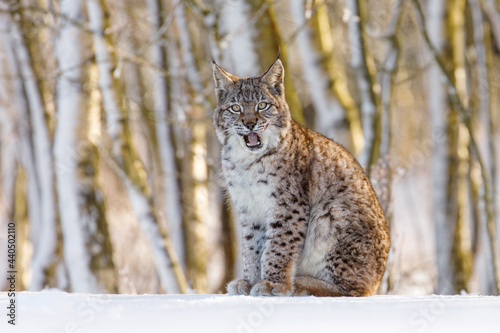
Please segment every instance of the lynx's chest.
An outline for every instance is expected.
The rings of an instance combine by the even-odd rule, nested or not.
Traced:
[[[248,159],[239,159],[237,155],[226,152],[223,156],[223,173],[227,183],[230,197],[233,204],[237,210],[246,214],[254,220],[265,221],[269,215],[271,210],[276,204],[276,197],[272,194],[276,192],[277,185],[275,177],[271,177],[269,173],[274,174],[273,165],[264,159],[256,161],[252,161]]]

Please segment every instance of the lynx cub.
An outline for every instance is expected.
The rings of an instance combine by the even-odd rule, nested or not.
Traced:
[[[359,164],[342,146],[294,122],[286,102],[283,82],[284,69],[279,58],[266,72],[257,77],[239,78],[225,71],[214,62],[213,68],[216,87],[217,105],[214,116],[214,124],[218,138],[222,144],[222,168],[236,217],[242,227],[243,279],[233,281],[226,287],[229,294],[278,296],[299,295],[332,296],[367,296],[376,292],[385,268],[390,243],[384,215],[370,183]]]

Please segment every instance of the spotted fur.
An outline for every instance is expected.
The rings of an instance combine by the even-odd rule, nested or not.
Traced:
[[[294,122],[285,99],[283,82],[284,70],[279,58],[265,73],[257,77],[239,78],[227,72],[214,63],[214,75],[218,103],[214,115],[214,124],[218,138],[222,144],[222,169],[237,219],[242,228],[243,278],[229,283],[228,294],[262,295],[367,296],[376,292],[385,269],[390,242],[384,214],[368,179],[352,155],[337,143]]]

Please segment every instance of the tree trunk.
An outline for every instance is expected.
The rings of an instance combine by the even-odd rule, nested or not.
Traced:
[[[468,150],[469,138],[466,127],[462,124],[458,124],[458,111],[453,110],[453,120],[450,125],[454,133],[449,137],[454,139],[454,146],[448,155],[455,157],[455,163],[450,164],[450,169],[454,175],[452,181],[451,191],[449,195],[451,216],[453,217],[452,223],[454,223],[454,237],[452,251],[454,270],[454,278],[453,282],[455,291],[467,290],[470,275],[471,263],[470,249],[467,245],[465,229],[469,221],[470,214],[469,209],[467,177],[469,165],[469,154]],[[463,97],[462,104],[468,106],[469,100],[464,96],[468,96],[466,81],[465,56],[466,43],[465,36],[465,0],[451,0],[448,5],[448,29],[451,42],[451,59],[453,66],[453,76],[458,95]]]
[[[127,190],[133,209],[139,220],[144,233],[149,242],[162,287],[166,292],[173,293],[186,292],[187,285],[176,255],[169,241],[162,231],[153,208],[151,193],[145,178],[146,174],[142,163],[138,158],[132,143],[127,110],[122,93],[122,88],[119,81],[113,75],[113,71],[116,65],[115,59],[108,52],[107,44],[113,45],[109,35],[105,35],[108,25],[108,13],[104,8],[104,0],[87,0],[87,7],[91,29],[94,35],[93,41],[99,72],[99,85],[103,98],[104,105],[108,125],[107,130],[112,142],[111,155],[112,162],[116,166],[115,170],[122,180]]]
[[[289,70],[287,47],[282,38],[277,21],[274,5],[271,0],[264,0],[263,2],[249,1],[251,12],[251,16],[256,15],[261,15],[259,23],[254,25],[255,32],[253,41],[256,52],[260,60],[261,72],[267,69],[274,62],[279,51],[281,51],[281,60],[285,69],[288,74],[284,76],[284,84],[286,92],[286,99],[290,109],[293,119],[299,123],[305,124],[305,120],[300,102],[292,79],[291,70]]]
[[[360,164],[363,166],[367,174],[370,175],[371,165],[374,164],[379,155],[380,135],[380,104],[374,89],[374,82],[373,71],[370,67],[369,55],[364,38],[364,26],[366,18],[364,6],[366,5],[362,0],[346,0],[347,6],[349,10],[349,35],[351,55],[351,65],[355,71],[356,75],[356,81],[361,105],[362,125],[364,137],[364,146],[359,157]]]
[[[33,144],[37,177],[39,181],[40,217],[33,221],[33,227],[31,237],[34,248],[31,266],[32,278],[30,290],[40,290],[46,285],[48,268],[54,263],[57,242],[56,229],[56,220],[55,211],[56,207],[54,189],[52,153],[48,128],[45,116],[45,111],[39,85],[33,69],[33,61],[27,45],[27,40],[19,26],[16,22],[11,22],[10,27],[13,44],[22,77],[30,111],[30,118],[33,135]]]
[[[112,250],[104,208],[97,186],[97,151],[88,138],[88,96],[83,92],[84,72],[81,67],[84,62],[85,44],[81,31],[73,22],[77,22],[83,9],[83,0],[64,0],[61,4],[60,11],[62,16],[59,38],[57,42],[56,52],[61,73],[58,83],[58,98],[57,103],[58,117],[54,142],[54,153],[57,166],[57,186],[59,197],[59,210],[64,242],[64,256],[72,291],[80,292],[117,291],[117,284],[112,257]]]
[[[428,78],[429,82],[427,95],[428,99],[428,107],[431,120],[431,133],[434,146],[432,158],[433,205],[433,216],[435,225],[437,278],[436,292],[440,294],[452,293],[453,279],[452,244],[452,228],[447,210],[448,206],[448,191],[449,185],[448,166],[448,147],[449,143],[448,134],[448,106],[446,92],[441,80],[442,73],[437,63],[433,64],[429,70]],[[438,52],[442,52],[445,35],[443,25],[445,5],[445,0],[435,0],[429,3],[426,28],[429,33],[430,40]]]
[[[326,2],[315,1],[314,4],[316,11],[311,18],[313,35],[315,36],[317,47],[320,57],[318,59],[322,69],[327,74],[328,80],[328,88],[331,94],[335,95],[345,110],[345,120],[347,120],[351,144],[349,150],[357,157],[361,151],[364,144],[364,139],[360,116],[360,111],[356,103],[349,90],[346,69],[344,62],[339,55],[338,49],[335,46],[333,40],[333,33],[338,33],[338,31],[332,31],[328,9]],[[335,129],[335,137],[338,137],[338,129]]]
[[[167,80],[163,75],[155,71],[156,72],[152,73],[154,82],[154,112],[156,139],[161,163],[161,170],[163,182],[164,201],[163,206],[168,227],[169,236],[180,261],[181,265],[185,266],[185,258],[183,242],[182,220],[181,201],[179,196],[178,173],[176,166],[175,159],[174,145],[171,139],[170,118],[168,114],[169,100],[168,102]],[[162,14],[164,10],[159,0],[148,0],[147,4],[149,13],[149,18],[153,29],[152,34],[156,34],[163,20]],[[154,66],[168,71],[166,60],[166,49],[158,42],[151,46],[151,60]]]
[[[295,29],[300,29],[296,36],[297,42],[297,46],[300,52],[303,75],[311,97],[315,112],[315,129],[319,132],[329,137],[341,137],[341,143],[345,144],[347,140],[343,139],[339,130],[343,124],[344,116],[339,104],[330,94],[328,87],[330,78],[324,75],[325,71],[321,68],[317,52],[311,44],[311,32],[306,23],[304,8],[304,1],[300,0],[290,0],[292,14],[295,24]]]

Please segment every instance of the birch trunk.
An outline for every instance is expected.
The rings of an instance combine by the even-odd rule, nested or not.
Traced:
[[[194,106],[190,111],[189,116],[193,122],[191,134],[188,144],[188,148],[184,163],[183,169],[189,172],[186,176],[183,182],[183,201],[185,212],[184,224],[187,267],[187,273],[189,278],[192,282],[193,288],[197,293],[206,293],[208,285],[207,274],[208,257],[207,238],[207,223],[209,204],[209,196],[207,184],[208,171],[206,161],[206,124],[201,120],[203,116],[203,110]]]
[[[226,2],[219,7],[216,1],[211,11],[205,11],[204,24],[208,32],[209,47],[215,60],[219,63],[225,63],[229,62],[238,74],[243,75],[247,73],[254,76],[254,69],[258,67],[255,53],[252,47],[252,41],[249,29],[242,29],[247,23],[246,12],[242,13],[246,19],[239,19],[241,15],[234,14],[222,15],[222,11],[236,10],[237,12],[244,10],[245,6],[232,6]],[[212,131],[210,131],[211,137],[208,138],[209,157],[211,160],[209,166],[214,172],[212,176],[214,180],[209,186],[210,193],[217,193],[218,200],[221,229],[217,236],[224,256],[222,277],[220,276],[219,286],[214,290],[226,292],[226,284],[233,280],[241,271],[241,257],[239,253],[239,243],[241,232],[240,227],[234,220],[231,211],[232,207],[225,197],[225,191],[220,185],[220,179],[218,175],[218,165],[220,165],[220,144]],[[222,57],[225,39],[222,35],[225,31],[231,31],[235,38],[229,43],[226,56]],[[211,85],[208,91],[209,100],[212,101],[213,92]],[[220,16],[219,22],[211,20]],[[236,52],[242,54],[243,58],[237,56]],[[244,59],[244,61],[233,61],[238,59]],[[242,43],[241,47],[235,43]]]
[[[151,192],[145,179],[145,171],[142,163],[138,158],[131,141],[126,108],[122,94],[119,81],[113,75],[113,69],[116,63],[105,45],[112,44],[109,40],[107,44],[104,38],[110,38],[104,33],[108,27],[108,14],[104,9],[104,4],[102,0],[87,0],[87,10],[89,15],[90,27],[94,34],[93,43],[99,70],[99,86],[102,94],[108,125],[107,130],[112,142],[111,157],[117,166],[115,170],[119,175],[124,183],[131,201],[132,207],[138,218],[144,233],[148,240],[151,247],[157,271],[163,288],[166,292],[173,293],[186,292],[187,285],[176,255],[168,240],[162,233],[152,203]]]
[[[500,14],[497,5],[494,0],[481,0],[480,2],[484,13],[488,19],[491,28],[491,32],[494,38],[495,43],[497,49],[500,49]]]
[[[368,62],[368,53],[363,36],[365,15],[364,14],[364,1],[358,0],[346,0],[348,11],[349,9],[349,22],[348,20],[351,57],[351,65],[355,71],[356,75],[356,81],[360,98],[361,107],[362,123],[364,138],[364,146],[359,157],[360,163],[364,168],[369,176],[371,166],[375,161],[378,154],[378,148],[380,137],[380,122],[379,118],[380,112],[379,105],[375,91],[374,80]]]
[[[1,163],[2,186],[0,190],[3,194],[0,199],[4,203],[0,204],[0,215],[5,214],[2,220],[6,223],[13,221],[14,187],[16,176],[16,165],[21,164],[25,171],[27,182],[26,197],[28,212],[28,219],[31,223],[32,234],[36,235],[40,233],[38,221],[41,215],[40,198],[40,186],[36,171],[31,134],[31,128],[27,102],[24,97],[24,87],[19,68],[8,34],[1,34],[0,39],[0,45],[3,45],[3,60],[0,64],[0,89],[0,105],[4,105],[0,110],[0,127]],[[0,30],[9,32],[9,17],[5,14],[0,14]],[[31,274],[28,268],[25,273]],[[28,281],[28,277],[23,277]]]
[[[57,43],[56,51],[60,68],[62,73],[58,82],[58,99],[57,103],[58,115],[54,141],[54,150],[55,162],[57,167],[56,171],[57,187],[59,198],[59,211],[64,242],[64,258],[72,291],[88,293],[99,291],[96,279],[90,268],[90,257],[86,247],[85,229],[88,217],[81,215],[80,204],[81,199],[80,195],[77,172],[77,166],[80,161],[76,151],[77,143],[77,135],[79,119],[86,110],[85,97],[80,89],[81,81],[81,38],[79,29],[65,19],[61,19],[60,34]],[[65,0],[61,2],[60,8],[61,14],[71,20],[77,20],[82,8],[82,2],[78,0],[72,1]]]
[[[473,31],[473,42],[476,53],[477,86],[478,102],[479,104],[477,108],[478,114],[475,124],[477,138],[480,151],[485,160],[484,162],[488,172],[491,176],[492,184],[496,184],[497,179],[495,162],[496,158],[494,143],[494,139],[492,115],[492,104],[490,96],[491,92],[488,63],[485,42],[490,40],[490,35],[484,27],[483,16],[479,0],[468,0],[471,12]],[[495,274],[487,265],[499,259],[493,257],[492,248],[488,249],[484,244],[488,238],[487,228],[482,221],[487,221],[487,217],[484,213],[485,209],[483,208],[476,214],[475,235],[477,239],[482,240],[479,244],[476,240],[475,273],[482,293],[487,294],[495,293],[496,289]],[[489,16],[493,15],[497,8],[490,8],[486,5],[491,5],[492,1],[482,1],[488,11]],[[474,182],[476,196],[484,197],[484,192],[477,196],[477,184],[481,180],[471,176],[471,182]],[[496,200],[495,191],[492,191],[492,198],[493,204]],[[497,247],[499,243],[495,242],[492,247]],[[497,21],[500,29],[500,20]],[[477,171],[477,167],[473,166],[474,170]],[[497,211],[494,212],[496,218]],[[490,23],[492,19],[490,16]]]
[[[320,65],[317,52],[311,44],[312,35],[306,21],[304,9],[305,4],[303,0],[290,0],[291,10],[295,25],[295,29],[299,29],[296,36],[297,44],[301,58],[302,70],[306,83],[307,87],[312,98],[312,103],[314,107],[316,119],[315,120],[315,129],[321,133],[329,137],[339,136],[340,129],[339,125],[343,123],[344,115],[337,101],[330,96],[328,90],[328,78],[324,75]],[[346,144],[344,138],[341,143]]]
[[[214,132],[210,130],[211,126],[209,121],[212,117],[213,107],[205,96],[208,94],[212,95],[211,89],[204,90],[202,80],[195,60],[204,57],[203,51],[195,42],[196,34],[191,33],[188,23],[190,16],[189,8],[180,0],[174,13],[175,21],[179,34],[180,47],[186,80],[190,89],[188,99],[192,101],[192,106],[197,109],[199,116],[195,118],[195,123],[192,128],[193,137],[199,136],[196,140],[198,146],[195,153],[195,157],[198,161],[192,162],[200,165],[196,168],[207,169],[204,173],[191,174],[196,180],[197,197],[202,198],[196,208],[204,225],[201,230],[205,229],[206,233],[200,237],[200,242],[204,242],[203,246],[206,250],[206,257],[199,256],[206,264],[207,292],[219,291],[221,276],[220,272],[225,270],[227,266],[234,266],[231,262],[232,253],[224,251],[221,239],[221,233],[225,230],[222,222],[224,196],[220,191],[217,183],[213,181],[213,173],[209,171],[217,165],[220,154],[220,146]],[[210,263],[209,258],[225,256],[225,260],[217,261]]]
[[[458,121],[458,111],[453,109],[452,120],[449,125],[453,132],[450,136],[452,140],[452,147],[449,156],[455,156],[455,162],[448,168],[453,175],[451,181],[453,190],[449,194],[450,207],[452,212],[454,237],[452,250],[454,275],[453,286],[455,290],[468,290],[468,285],[471,267],[470,249],[467,240],[466,228],[470,219],[468,187],[467,180],[469,165],[469,134],[466,127]],[[453,73],[454,83],[457,88],[457,94],[462,97],[462,104],[467,108],[469,103],[466,78],[465,57],[466,44],[465,27],[465,0],[453,0],[448,2],[448,29],[451,42],[451,58],[453,66]]]
[[[427,94],[431,125],[432,139],[434,146],[432,157],[433,209],[433,216],[435,225],[437,278],[436,292],[440,294],[450,293],[453,279],[452,246],[452,235],[450,221],[447,211],[448,203],[447,193],[448,185],[448,161],[447,112],[448,108],[446,92],[442,80],[442,74],[438,65],[434,63],[429,70],[428,78],[429,82]],[[430,40],[438,52],[442,52],[444,40],[444,29],[443,25],[445,5],[445,0],[434,0],[428,4],[427,24],[426,28],[429,33]]]
[[[231,2],[218,1],[214,7],[221,6],[220,19],[218,29],[218,35],[223,38],[219,40],[212,41],[212,54],[220,54],[222,59],[220,63],[223,64],[234,73],[242,77],[255,75],[256,68],[259,68],[259,60],[256,52],[254,48],[254,43],[252,39],[252,31],[249,27],[250,23],[250,8],[245,0],[236,0]],[[211,8],[216,12],[217,8]]]
[[[328,75],[330,89],[342,105],[345,110],[345,117],[348,123],[351,146],[351,151],[355,156],[359,155],[364,144],[363,130],[361,125],[360,112],[356,103],[349,90],[346,68],[343,60],[334,44],[334,35],[343,33],[330,24],[330,19],[326,2],[315,4],[316,10],[316,14],[311,17],[313,24],[313,35],[318,41],[320,53],[320,61],[323,65],[323,69]],[[339,135],[336,132],[335,136]]]
[[[181,202],[179,197],[178,174],[175,161],[174,145],[171,139],[172,134],[170,128],[168,112],[168,102],[167,81],[165,76],[155,71],[152,73],[154,85],[154,111],[156,139],[160,156],[164,195],[164,209],[169,232],[169,236],[172,241],[173,247],[179,258],[180,263],[185,269],[185,260],[183,239]],[[154,35],[160,27],[162,19],[161,14],[163,12],[160,0],[148,0],[149,19],[153,30]],[[158,42],[151,46],[151,60],[153,65],[158,68],[161,68],[167,71],[166,56],[166,49]]]
[[[47,280],[46,273],[54,260],[57,241],[56,232],[55,199],[53,173],[53,165],[50,140],[48,128],[45,118],[45,111],[39,85],[34,72],[32,59],[27,46],[26,41],[20,28],[16,22],[10,24],[12,41],[21,72],[30,111],[30,118],[33,135],[33,144],[37,177],[39,181],[40,217],[32,222],[35,230],[39,230],[39,233],[31,235],[34,248],[31,265],[32,275],[30,290],[39,290],[43,288]]]
[[[21,82],[12,75],[10,65],[8,59],[12,57],[12,52],[9,41],[6,37],[6,34],[0,34],[0,106],[0,145],[0,230],[8,230],[8,224],[13,221],[13,204],[17,164],[18,164],[16,151],[18,147],[16,135],[16,128],[13,117],[15,108],[11,104],[12,96],[16,96],[16,88]],[[0,261],[0,290],[8,290],[7,285],[7,278],[8,264],[7,260]],[[7,22],[8,18],[6,14],[0,14],[0,30],[7,31]],[[0,247],[0,258],[8,258],[7,245]],[[7,233],[3,231],[0,235],[0,244],[7,244]]]
[[[65,0],[61,2],[60,11],[62,15],[60,33],[56,47],[56,53],[61,73],[57,86],[58,94],[57,106],[58,118],[54,143],[54,155],[58,166],[56,170],[59,199],[59,211],[64,242],[64,257],[72,291],[81,292],[97,292],[101,291],[116,292],[117,286],[112,258],[112,251],[104,209],[97,186],[97,167],[96,152],[87,136],[88,128],[88,97],[83,91],[84,73],[81,67],[84,62],[85,53],[82,32],[74,23],[79,21],[80,14],[84,8],[81,0]]]
[[[388,41],[387,51],[379,77],[381,92],[381,103],[382,111],[380,119],[381,134],[380,149],[380,157],[377,162],[373,167],[370,177],[371,181],[387,220],[389,230],[392,232],[392,217],[393,213],[392,202],[393,169],[392,165],[393,157],[391,153],[392,137],[392,116],[391,97],[392,97],[397,66],[400,53],[400,46],[398,32],[401,25],[402,9],[402,0],[396,0],[391,7],[392,16],[385,33]],[[380,289],[387,292],[391,290],[393,286],[394,268],[393,260],[395,255],[391,248],[387,264],[387,268],[382,281]]]
[[[470,148],[476,159],[481,170],[482,188],[484,195],[483,199],[484,201],[487,220],[487,227],[491,251],[494,258],[498,258],[498,248],[496,240],[497,237],[495,228],[494,213],[493,209],[491,180],[482,156],[474,136],[474,131],[472,127],[471,116],[471,112],[463,103],[452,75],[447,68],[445,60],[433,44],[427,30],[424,26],[425,19],[420,5],[418,0],[413,0],[417,15],[417,21],[422,32],[426,43],[431,51],[436,64],[438,65],[448,86],[448,91],[449,97],[455,107],[462,122],[470,136]],[[495,273],[496,289],[500,290],[499,268],[497,260],[493,259],[492,266]]]
[[[302,109],[292,77],[292,71],[288,70],[289,64],[287,46],[284,42],[278,25],[274,3],[270,0],[265,0],[262,2],[248,1],[250,8],[251,17],[255,16],[260,18],[258,24],[253,24],[254,33],[253,40],[254,47],[260,61],[261,72],[267,69],[276,59],[276,55],[281,51],[281,60],[287,74],[284,78],[284,84],[286,92],[286,99],[290,109],[293,119],[299,123],[305,124],[305,120]]]

